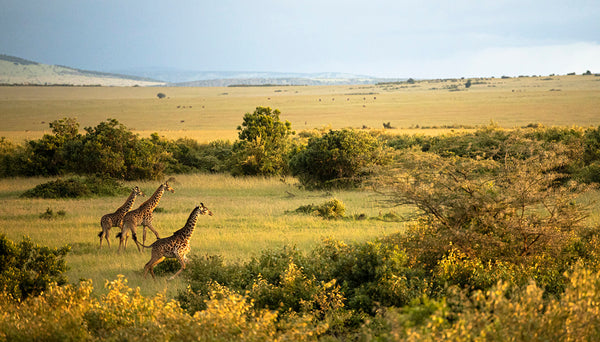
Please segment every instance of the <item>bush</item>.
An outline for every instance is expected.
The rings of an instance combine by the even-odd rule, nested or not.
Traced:
[[[523,340],[572,341],[591,341],[600,339],[600,311],[596,303],[600,298],[600,273],[586,268],[579,267],[568,274],[570,280],[563,295],[559,298],[545,299],[542,289],[532,283],[517,289],[504,282],[500,282],[488,291],[477,291],[469,296],[457,291],[440,301],[425,299],[410,306],[399,309],[390,308],[382,311],[382,324],[368,330],[366,334],[374,339],[418,341],[461,340]]]
[[[289,121],[282,122],[279,117],[280,111],[276,109],[274,110],[268,107],[257,107],[253,113],[245,113],[242,125],[237,128],[239,132],[239,140],[233,145],[234,158],[235,162],[231,170],[234,175],[281,175],[287,173],[287,159],[290,147],[290,136],[296,133],[291,130],[291,125]]]
[[[74,142],[69,153],[73,167],[77,172],[88,174],[92,171],[105,177],[130,180],[137,179],[158,179],[162,177],[166,165],[167,155],[162,147],[153,143],[151,139],[140,139],[115,119],[110,119],[94,127],[85,127],[87,134],[78,142]]]
[[[293,175],[298,177],[303,186],[310,188],[332,188],[337,187],[346,188],[359,186],[376,166],[384,165],[388,160],[387,151],[377,139],[364,132],[345,129],[337,131],[332,130],[320,137],[310,138],[306,147],[294,153],[289,163],[290,169]]]
[[[96,196],[112,196],[125,194],[129,193],[129,189],[113,179],[105,179],[97,177],[82,178],[76,177],[65,179],[60,179],[41,184],[23,193],[20,197],[31,198],[49,198],[53,199],[64,198],[76,198]]]
[[[563,185],[559,183],[563,175],[554,171],[566,162],[559,152],[548,152],[524,159],[515,158],[508,154],[501,163],[492,159],[444,158],[429,153],[406,153],[395,169],[386,174],[376,186],[394,205],[407,204],[416,206],[424,214],[431,245],[441,256],[449,251],[451,246],[473,258],[479,258],[483,262],[502,260],[517,263],[535,255],[560,253],[573,239],[585,216],[585,210],[573,200],[585,189],[573,182]]]
[[[56,283],[60,285],[67,283],[67,279],[64,273],[67,269],[64,258],[71,248],[67,246],[58,249],[36,245],[29,238],[25,238],[18,244],[7,239],[4,235],[0,235],[0,290],[18,300],[23,300],[31,296],[37,296],[49,288],[51,283]]]
[[[300,213],[317,215],[326,219],[332,219],[343,218],[345,213],[345,206],[342,201],[334,198],[318,206],[312,204],[299,207],[295,211],[296,213]]]

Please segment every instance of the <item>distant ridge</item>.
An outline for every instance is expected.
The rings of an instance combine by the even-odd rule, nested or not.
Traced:
[[[404,81],[407,79],[391,78],[377,78],[371,76],[332,72],[310,73],[270,72],[236,71],[201,71],[183,70],[171,68],[137,68],[113,71],[120,73],[143,76],[168,82],[168,86],[203,87],[251,86],[259,86],[274,85],[278,86],[287,85],[338,85],[361,84],[372,84],[386,82]]]
[[[57,65],[50,65],[39,63],[18,57],[0,54],[0,84],[9,85],[65,85],[88,86],[154,86],[165,85],[165,82],[142,77],[84,70]]]
[[[39,63],[31,61],[21,58],[7,55],[1,54],[0,55],[0,60],[2,60],[10,62],[17,64],[24,65],[38,65]]]
[[[379,78],[368,76],[334,72],[312,73],[257,72],[215,71],[197,71],[179,70],[171,68],[146,68],[128,69],[111,72],[90,71],[58,65],[48,65],[13,56],[0,54],[0,85],[63,85],[86,86],[162,86],[207,87],[252,86],[331,85],[373,84],[388,82],[404,81],[407,79],[389,78]]]

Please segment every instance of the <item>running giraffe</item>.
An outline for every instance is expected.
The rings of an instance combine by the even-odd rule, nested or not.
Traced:
[[[122,228],[123,223],[123,219],[127,212],[132,208],[136,198],[136,196],[145,196],[138,186],[136,186],[132,189],[131,193],[123,205],[117,209],[114,213],[106,214],[101,217],[101,223],[102,231],[99,232],[98,236],[100,239],[100,248],[102,248],[102,241],[105,237],[108,247],[110,248],[109,232],[112,227],[117,227]]]
[[[136,226],[143,225],[143,243],[145,243],[146,237],[146,228],[149,228],[155,235],[157,239],[160,238],[157,232],[152,225],[153,213],[154,209],[157,207],[162,196],[165,191],[175,192],[173,188],[167,183],[174,178],[169,178],[165,183],[161,184],[150,198],[143,203],[138,208],[127,213],[123,219],[123,224],[120,233],[116,236],[120,238],[118,251],[120,252],[122,247],[126,248],[129,231],[131,231],[132,238],[136,244],[137,248],[141,252],[140,244],[137,239],[136,230]]]
[[[181,266],[180,270],[168,279],[173,279],[186,268],[187,255],[190,251],[190,240],[194,230],[199,215],[208,215],[213,216],[212,212],[201,203],[200,205],[195,207],[191,213],[184,227],[176,231],[170,237],[159,239],[149,246],[143,246],[147,248],[152,248],[151,260],[144,266],[144,277],[145,279],[149,271],[155,280],[155,275],[153,271],[154,267],[166,258],[177,258]]]

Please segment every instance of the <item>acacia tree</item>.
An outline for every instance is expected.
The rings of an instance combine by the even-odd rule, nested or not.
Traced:
[[[273,110],[269,107],[257,107],[253,113],[245,113],[242,125],[237,127],[239,140],[234,144],[233,148],[235,164],[232,167],[232,173],[236,175],[272,175],[283,174],[287,172],[287,158],[290,146],[290,136],[295,133],[291,130],[291,123],[288,121],[282,122],[279,117],[281,113],[278,109]]]
[[[439,256],[454,248],[471,257],[485,261],[502,260],[514,262],[545,253],[559,253],[563,247],[572,242],[587,212],[575,202],[575,197],[583,191],[582,186],[573,182],[561,183],[563,175],[555,171],[567,162],[556,152],[546,151],[523,159],[507,155],[504,160],[474,159],[459,157],[442,157],[431,153],[411,152],[402,155],[396,167],[381,177],[375,187],[394,205],[412,205],[419,209],[426,221],[427,232],[421,236],[425,245],[429,246]],[[560,146],[555,146],[555,150],[560,150]]]

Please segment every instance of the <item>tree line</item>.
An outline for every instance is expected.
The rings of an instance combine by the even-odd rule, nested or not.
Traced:
[[[219,140],[204,144],[188,138],[173,140],[154,134],[147,138],[140,137],[115,119],[109,119],[93,127],[86,127],[82,134],[75,118],[63,118],[49,123],[52,132],[39,139],[16,144],[5,138],[0,138],[0,177],[29,176],[55,176],[71,174],[90,175],[121,180],[160,179],[166,174],[201,172],[223,172],[235,175],[294,176],[307,188],[352,187],[361,185],[377,168],[388,165],[404,151],[416,150],[443,157],[464,157],[472,159],[500,160],[508,156],[521,159],[553,149],[560,149],[561,158],[567,158],[560,170],[565,176],[586,183],[600,183],[600,127],[544,127],[538,124],[511,130],[502,129],[493,124],[465,133],[454,133],[435,136],[419,135],[389,135],[384,132],[349,129],[303,131],[296,135],[288,121],[281,121],[279,110],[258,106],[253,113],[246,113],[238,130],[238,139],[234,142]]]

